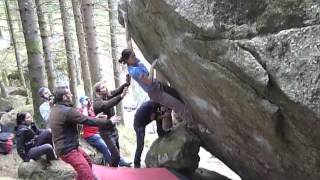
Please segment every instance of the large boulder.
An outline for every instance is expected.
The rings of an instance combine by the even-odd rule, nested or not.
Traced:
[[[18,170],[18,174],[19,178],[30,180],[72,180],[76,177],[76,173],[70,165],[60,160],[52,161],[51,160],[51,165],[46,164],[45,160],[43,159],[37,160],[39,161],[22,162],[19,166]]]
[[[185,174],[189,175],[193,173],[197,169],[200,158],[198,155],[200,147],[200,140],[190,131],[183,126],[180,126],[173,130],[169,133],[153,142],[146,156],[145,162],[147,167],[165,167],[173,169]]]
[[[128,8],[129,29],[135,42],[150,63],[154,57],[159,57],[159,62],[155,69],[161,72],[174,88],[178,90],[185,102],[189,105],[197,123],[201,123],[209,131],[198,132],[204,147],[214,155],[220,159],[244,179],[304,179],[317,180],[320,176],[320,130],[320,58],[319,46],[320,42],[320,4],[318,0],[251,0],[231,1],[213,0],[209,1],[189,0],[182,1],[178,0],[130,0]]]
[[[193,180],[230,180],[230,179],[216,172],[212,171],[202,168],[197,168],[199,169],[196,169],[195,173],[192,175],[190,179]]]

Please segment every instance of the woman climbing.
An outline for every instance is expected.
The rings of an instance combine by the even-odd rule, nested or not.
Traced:
[[[128,70],[129,74],[142,88],[149,95],[150,99],[161,104],[162,105],[174,110],[176,113],[190,125],[193,121],[192,115],[190,111],[178,95],[177,91],[174,89],[161,83],[157,80],[153,78],[153,69],[157,62],[157,59],[153,62],[150,69],[150,74],[149,72],[143,63],[142,63],[137,59],[133,50],[129,49],[124,49],[121,54],[121,59],[120,57],[119,62],[127,65]]]
[[[57,159],[53,149],[52,136],[51,132],[48,130],[42,129],[38,129],[38,128],[33,121],[32,115],[29,113],[25,112],[21,112],[17,114],[16,123],[17,125],[15,129],[16,131],[16,135],[17,149],[18,153],[22,159],[23,161],[27,162],[31,159],[36,160],[42,156],[42,155],[46,155],[46,157],[48,162],[51,160]]]

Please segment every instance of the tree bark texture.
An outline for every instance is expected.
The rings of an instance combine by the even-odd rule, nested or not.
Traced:
[[[18,2],[23,31],[25,41],[28,57],[28,65],[31,88],[33,102],[34,114],[34,118],[38,124],[40,124],[41,118],[39,111],[40,99],[37,93],[38,89],[41,87],[47,86],[45,73],[44,62],[42,55],[40,38],[39,35],[36,23],[33,1],[31,0],[18,0]]]
[[[82,23],[82,18],[80,9],[80,5],[78,1],[79,0],[72,0],[72,4],[76,30],[78,42],[79,51],[81,67],[81,71],[84,84],[84,88],[86,96],[91,97],[92,97],[92,85],[90,72],[88,62],[88,58],[86,46],[85,36],[83,27]]]
[[[102,69],[99,58],[97,40],[97,36],[95,23],[94,19],[93,8],[94,4],[92,0],[83,0],[81,6],[82,11],[84,19],[83,24],[85,30],[87,43],[87,49],[89,65],[91,76],[92,84],[94,84],[102,80],[103,76],[102,73]]]
[[[45,66],[48,80],[48,86],[51,91],[55,88],[56,84],[55,79],[56,79],[55,74],[53,68],[53,60],[51,50],[50,34],[48,29],[47,20],[46,20],[44,12],[45,12],[44,5],[45,5],[43,0],[35,0],[37,10],[38,22],[41,36],[43,48],[45,62]]]
[[[112,62],[113,66],[114,76],[115,87],[119,87],[121,84],[121,75],[119,69],[118,57],[117,52],[117,40],[116,36],[117,18],[117,2],[114,0],[108,0],[109,15],[110,31],[111,50]],[[123,111],[123,104],[120,102],[116,107],[116,109],[117,115],[122,117],[121,119],[121,123],[124,124]]]
[[[16,37],[14,31],[13,25],[12,22],[12,18],[11,14],[8,0],[5,0],[6,11],[7,17],[7,21],[9,26],[9,30],[12,44],[14,49],[14,52],[16,60],[16,64],[18,69],[19,77],[20,82],[23,87],[26,88],[26,84],[24,76],[23,69],[21,61],[21,57],[18,50],[17,46]]]
[[[63,26],[64,36],[66,53],[67,57],[68,70],[69,78],[69,83],[70,89],[73,95],[74,104],[75,102],[77,105],[77,100],[76,81],[76,69],[75,71],[76,66],[75,64],[74,48],[72,41],[71,34],[69,15],[66,8],[66,2],[63,0],[59,0],[61,15]]]

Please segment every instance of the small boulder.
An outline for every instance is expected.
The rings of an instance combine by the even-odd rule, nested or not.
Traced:
[[[7,98],[4,98],[0,97],[0,112],[8,112],[13,108],[10,102]]]
[[[147,154],[145,162],[147,167],[164,167],[171,168],[175,170],[184,174],[189,175],[193,173],[197,169],[200,158],[198,154],[200,147],[200,139],[184,126],[179,126],[163,137],[158,139],[151,145],[150,149]]]
[[[42,179],[51,180],[72,180],[76,177],[76,173],[70,165],[60,160],[51,161],[51,165],[47,164],[44,159],[39,159],[38,161],[22,162],[19,167],[18,170],[18,174],[19,178],[30,180],[44,180]]]
[[[83,150],[89,155],[95,164],[99,164],[100,165],[104,164],[103,156],[102,153],[101,153],[95,148],[89,144],[82,138],[80,138],[80,145]]]
[[[9,98],[0,98],[0,112],[8,112],[13,109],[15,109],[19,107],[23,106],[27,104],[28,98],[23,96],[17,95],[11,95],[7,97]]]
[[[8,127],[9,128],[13,129],[15,127],[16,123],[16,116],[18,112],[29,112],[29,113],[33,114],[33,106],[31,105],[23,105],[25,106],[18,107],[15,109],[9,112],[2,115],[0,121],[0,123]]]
[[[9,95],[18,95],[26,97],[28,96],[27,90],[23,88],[19,87],[17,88],[15,88],[10,91],[9,90]]]

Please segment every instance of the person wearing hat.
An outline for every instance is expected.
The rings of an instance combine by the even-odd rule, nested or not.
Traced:
[[[50,110],[53,104],[53,96],[48,88],[44,87],[41,87],[38,91],[38,95],[40,96],[42,103],[39,107],[39,111],[41,115],[45,126],[47,127],[48,125],[48,120],[50,112]]]
[[[121,58],[119,59],[119,63],[126,64],[128,69],[129,74],[140,86],[148,95],[151,100],[171,109],[181,117],[181,118],[185,120],[190,127],[192,126],[192,122],[194,122],[193,117],[190,110],[187,106],[182,100],[179,96],[178,92],[174,89],[164,84],[153,78],[153,74],[154,68],[157,64],[158,60],[154,60],[152,64],[150,69],[150,73],[143,63],[136,57],[134,51],[131,49],[124,49],[121,54]]]

